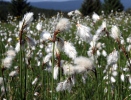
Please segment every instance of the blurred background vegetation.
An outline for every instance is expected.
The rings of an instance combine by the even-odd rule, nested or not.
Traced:
[[[25,13],[29,11],[34,12],[34,18],[37,19],[39,13],[40,14],[44,14],[46,18],[49,18],[57,14],[57,12],[62,12],[64,16],[66,16],[68,12],[64,12],[59,10],[55,10],[51,9],[53,10],[39,8],[31,6],[29,2],[26,1],[28,0],[11,0],[11,2],[7,2],[2,0],[0,0],[0,20],[3,21],[7,21],[8,14],[12,15],[12,16],[17,18],[18,20],[22,18]],[[121,0],[104,0],[104,2],[102,2],[99,0],[84,0],[82,6],[81,4],[81,8],[79,9],[83,15],[84,16],[88,15],[92,15],[93,12],[95,12],[99,14],[100,15],[103,10],[105,14],[106,15],[110,14],[113,9],[113,12],[119,12],[124,11],[124,7],[120,1]],[[130,8],[125,11],[127,13],[131,13],[131,8]]]

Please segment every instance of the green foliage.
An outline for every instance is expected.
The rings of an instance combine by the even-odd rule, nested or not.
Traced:
[[[46,18],[49,18],[55,15],[59,12],[62,12],[58,10],[55,10],[43,9],[31,6],[27,7],[26,7],[29,3],[24,2],[26,1],[22,2],[21,2],[18,0],[18,2],[17,2],[14,0],[11,1],[14,3],[11,4],[10,2],[0,1],[0,20],[3,21],[7,21],[7,17],[9,13],[15,17],[19,18],[20,20],[23,15],[24,14],[30,10],[27,8],[31,8],[30,11],[31,12],[35,13],[34,14],[34,19],[38,19],[38,14],[44,14]],[[66,12],[62,13],[64,14],[65,17]],[[19,4],[22,3],[22,5]]]
[[[94,12],[98,13],[99,15],[101,8],[101,4],[100,0],[84,0],[84,1],[80,9],[80,10],[84,16],[89,15],[90,15]]]
[[[126,14],[127,13],[131,14],[131,8],[129,8],[126,10]]]
[[[5,21],[7,18],[7,16],[9,12],[8,13],[9,8],[6,6],[10,4],[7,2],[0,1],[0,20]]]
[[[107,14],[111,13],[111,11],[112,9],[114,13],[116,11],[120,12],[124,10],[124,7],[120,1],[121,0],[104,0],[103,9],[106,15]]]
[[[23,16],[25,13],[30,11],[31,9],[30,3],[27,2],[27,0],[11,0],[11,7],[10,5],[11,10],[11,14],[18,17],[19,16]]]

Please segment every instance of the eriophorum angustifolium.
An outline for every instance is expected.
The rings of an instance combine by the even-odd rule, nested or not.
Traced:
[[[55,99],[65,100],[69,99],[74,100],[90,99],[97,100],[130,100],[131,96],[131,26],[131,15],[124,12],[118,13],[120,12],[112,13],[106,17],[102,11],[102,15],[98,15],[94,14],[92,17],[88,16],[82,16],[81,13],[76,10],[69,13],[69,18],[66,18],[60,13],[51,17],[52,18],[46,18],[43,14],[39,14],[39,20],[33,20],[33,12],[27,12],[23,17],[19,25],[16,20],[13,21],[8,19],[6,23],[0,22],[0,40],[1,38],[0,47],[1,66],[0,77],[0,99],[15,99],[40,100],[57,100]],[[10,14],[9,18],[13,18]]]

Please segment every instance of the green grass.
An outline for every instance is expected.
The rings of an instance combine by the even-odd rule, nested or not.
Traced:
[[[59,82],[64,80],[66,79],[65,75],[60,77],[60,81],[58,80],[53,80],[52,78],[52,74],[42,69],[46,67],[47,66],[42,66],[42,60],[45,55],[45,51],[43,47],[41,50],[42,50],[42,56],[37,55],[37,53],[40,49],[39,44],[37,44],[30,61],[30,65],[25,64],[26,61],[24,60],[23,59],[26,54],[27,49],[23,49],[22,51],[18,53],[13,61],[12,67],[9,69],[4,71],[4,76],[6,79],[6,87],[8,88],[7,93],[7,99],[18,100],[24,98],[24,92],[26,92],[26,99],[28,100],[32,100],[35,98],[38,100],[92,100],[130,100],[131,93],[131,89],[128,88],[131,84],[129,84],[128,78],[129,77],[125,76],[125,80],[124,82],[121,81],[120,76],[123,72],[124,74],[125,75],[130,74],[131,72],[125,72],[121,69],[125,67],[127,59],[124,54],[121,50],[119,50],[118,44],[110,37],[103,37],[98,41],[106,44],[104,49],[107,53],[107,54],[111,53],[114,49],[115,47],[120,53],[120,57],[118,61],[118,68],[117,70],[118,74],[115,79],[116,79],[116,83],[111,83],[110,80],[111,79],[103,80],[103,78],[107,73],[103,73],[104,70],[107,64],[107,62],[106,57],[100,56],[97,58],[98,62],[96,63],[96,67],[98,75],[98,79],[97,80],[92,72],[90,73],[89,74],[85,84],[82,81],[81,75],[76,75],[76,83],[72,88],[71,92],[69,93],[68,91],[56,92],[56,87]],[[2,66],[2,61],[5,57],[4,53],[9,49],[4,46],[7,45],[12,45],[15,49],[15,45],[17,42],[15,34],[18,34],[18,28],[15,26],[19,24],[12,21],[13,25],[9,23],[0,23],[1,27],[0,26],[0,31],[7,33],[7,37],[4,41],[0,42],[0,56],[1,68]],[[58,36],[63,38],[67,41],[69,41],[73,43],[78,53],[78,56],[87,56],[88,58],[87,52],[90,46],[90,45],[82,41],[79,45],[79,40],[75,38],[76,34],[76,27],[74,23],[73,26],[68,32],[62,33]],[[122,33],[122,35],[125,41],[125,48],[128,44],[127,42],[126,44],[126,39],[129,35],[131,31],[131,16],[128,15],[127,17],[123,16],[120,20],[116,20],[114,15],[112,18],[106,18],[107,24],[107,30],[108,30],[110,34],[110,31],[112,23],[114,24],[114,23],[118,25]],[[91,26],[92,21],[87,21],[82,19],[78,19],[82,21],[80,24],[85,23],[90,27],[92,28],[92,34],[95,34],[95,32],[101,24],[102,20],[98,21],[95,25]],[[14,66],[19,66],[17,67],[22,68],[22,73],[17,76],[13,78],[9,77],[9,73],[14,70]],[[35,28],[38,22],[36,21],[31,24],[31,29],[35,35],[31,34],[32,38],[39,39],[39,34]],[[66,54],[62,52],[60,57],[64,60],[71,61],[71,60]],[[43,23],[43,28],[47,29],[49,32],[49,29],[54,26],[50,26],[46,27],[45,22],[48,26],[49,23],[45,20]],[[37,76],[38,78],[38,82],[33,86],[32,87],[32,82]],[[11,43],[7,43],[7,39],[11,37],[12,39]],[[36,92],[40,93],[36,96],[34,96],[35,91]],[[127,23],[124,22],[128,16],[128,20],[129,19]],[[0,39],[4,38],[6,36],[0,36]],[[37,64],[39,60],[41,62],[39,66]],[[6,95],[2,95],[4,96],[0,98],[6,98]],[[2,74],[0,70],[0,77],[2,77]],[[28,30],[28,32],[24,34],[30,34]],[[110,72],[110,67],[107,71]],[[109,72],[109,77],[112,75]],[[104,92],[105,89],[107,89],[107,92]],[[129,54],[130,56],[129,57],[131,58],[131,54]],[[52,19],[48,19],[49,21]],[[97,66],[101,66],[100,68]],[[0,90],[0,94],[2,93]],[[71,21],[73,21],[72,18]],[[52,29],[51,32],[53,32]],[[37,61],[36,59],[37,56]],[[26,88],[25,86],[26,83]]]

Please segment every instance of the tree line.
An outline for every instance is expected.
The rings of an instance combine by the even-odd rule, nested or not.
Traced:
[[[35,18],[37,18],[37,14],[40,13],[44,13],[46,17],[50,17],[57,14],[57,12],[61,12],[58,10],[52,10],[42,9],[34,7],[31,6],[29,2],[26,1],[28,0],[11,0],[11,3],[3,1],[4,0],[1,0],[0,3],[0,20],[6,20],[9,13],[14,16],[20,18],[27,12],[30,11],[34,12],[35,16]],[[121,0],[105,0],[102,2],[99,0],[84,0],[82,4],[80,9],[79,9],[83,15],[83,16],[90,15],[94,12],[99,13],[97,14],[101,14],[101,11],[104,11],[105,15],[106,15],[110,14],[113,9],[113,12],[118,11],[116,12],[120,12],[124,10],[124,7],[120,1]],[[129,10],[128,12],[130,12]]]
[[[115,12],[117,12],[115,11],[120,12],[124,10],[124,7],[120,1],[121,0],[103,0],[103,2],[102,2],[99,0],[84,0],[83,4],[82,5],[80,10],[84,16],[89,15],[90,15],[94,12],[99,13],[97,14],[101,14],[101,11],[105,11],[103,12],[107,15],[111,13],[111,11]]]
[[[34,18],[36,19],[38,18],[38,14],[42,14],[45,16],[42,16],[48,18],[53,16],[57,14],[58,12],[62,12],[60,10],[56,10],[50,9],[52,10],[46,9],[44,9],[31,6],[29,2],[26,1],[28,0],[11,0],[11,2],[7,2],[2,0],[0,0],[0,21],[7,21],[8,17],[8,15],[11,15],[19,20],[21,20],[21,19],[27,11],[28,13],[29,11],[34,13]]]

